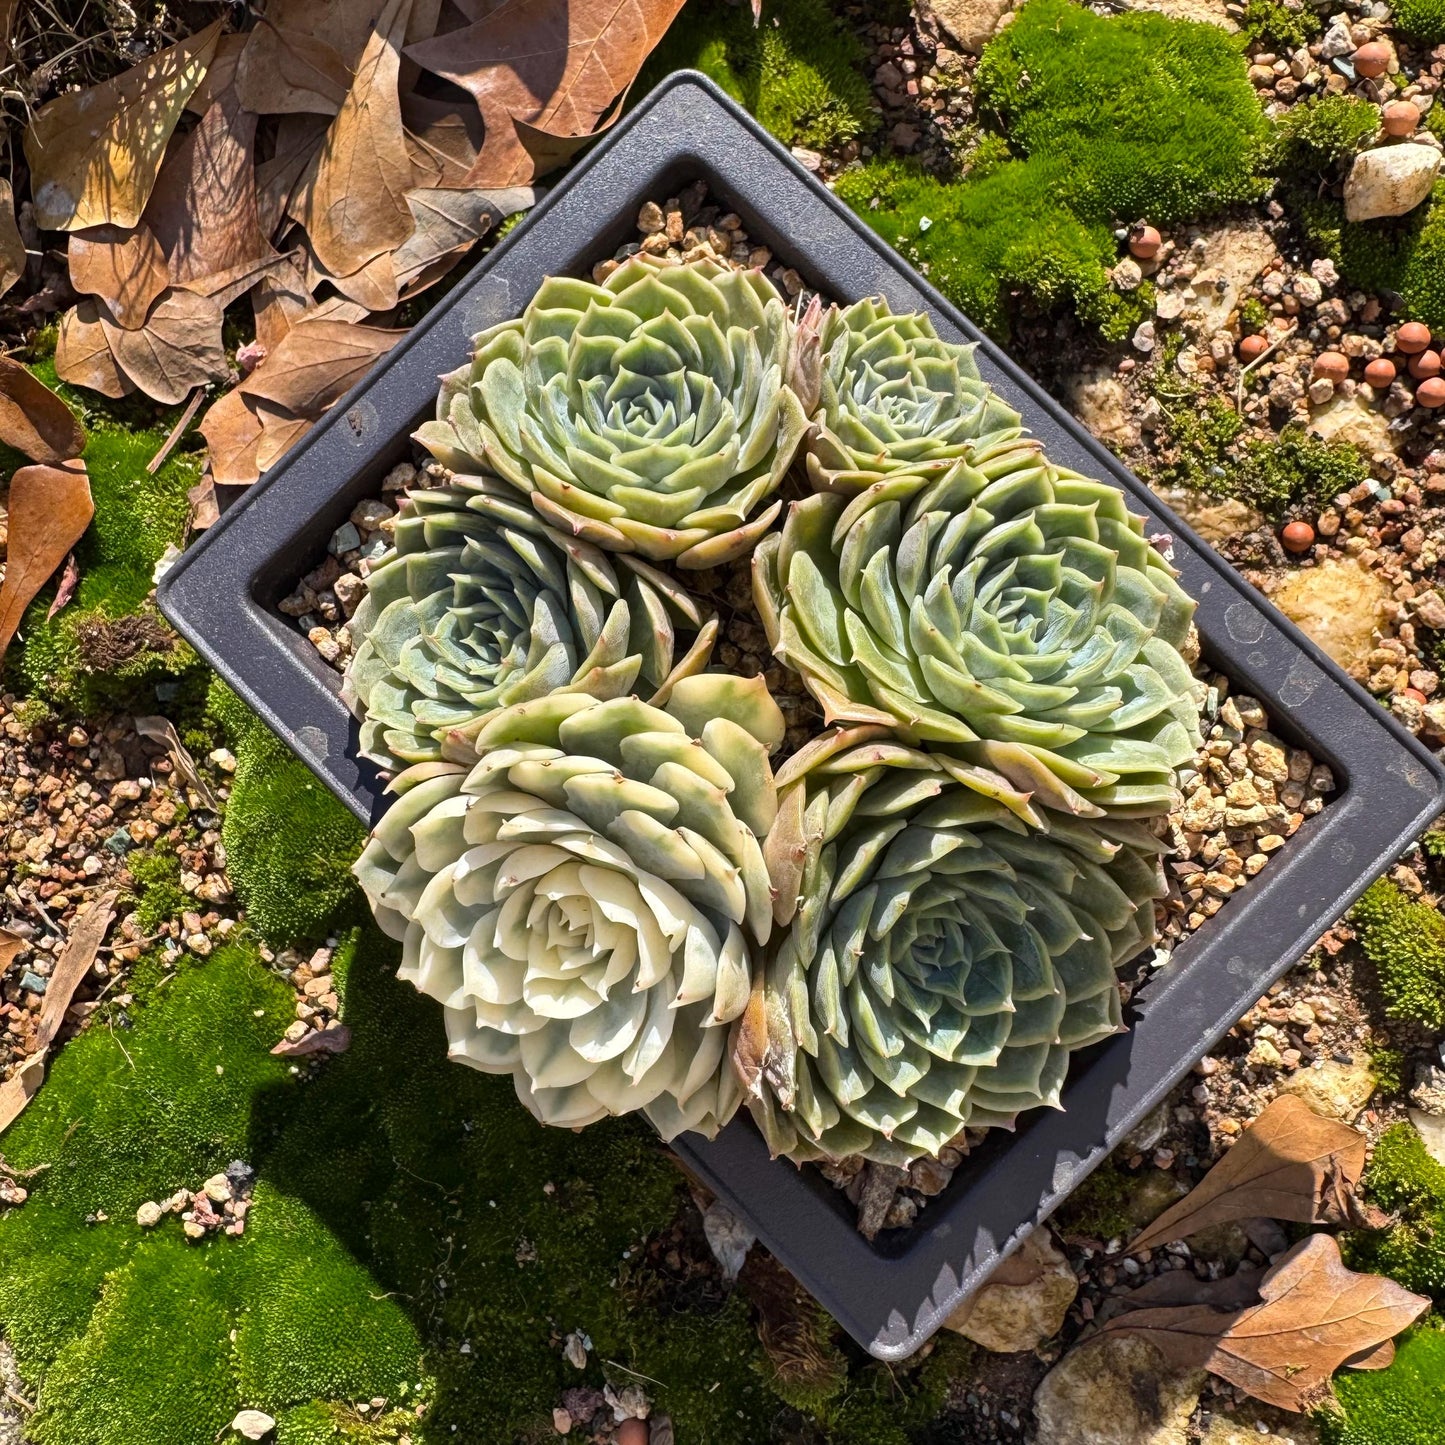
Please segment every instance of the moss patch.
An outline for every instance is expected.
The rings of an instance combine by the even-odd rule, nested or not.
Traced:
[[[1445,1413],[1445,1331],[1428,1323],[1397,1340],[1395,1361],[1384,1371],[1341,1371],[1334,1382],[1344,1409],[1343,1416],[1325,1415],[1318,1419],[1324,1445],[1438,1445]]]
[[[1411,1019],[1436,1032],[1445,1026],[1445,920],[1436,909],[1407,897],[1392,881],[1381,879],[1372,884],[1353,909],[1352,918],[1362,945],[1378,972],[1381,990],[1391,1016]]]
[[[222,829],[228,870],[250,922],[275,946],[312,941],[360,914],[359,892],[349,869],[365,841],[365,830],[349,811],[236,695],[217,680],[212,683],[208,704],[209,719],[228,737],[238,760]]]
[[[1318,176],[1335,164],[1352,156],[1367,146],[1379,129],[1379,111],[1368,103],[1351,95],[1326,95],[1289,108],[1278,118],[1270,148],[1271,169],[1278,175],[1298,180],[1303,176]]]
[[[1370,1200],[1397,1216],[1399,1221],[1383,1231],[1357,1233],[1350,1236],[1348,1251],[1352,1265],[1386,1275],[1413,1291],[1429,1295],[1439,1304],[1445,1304],[1445,1169],[1429,1155],[1414,1127],[1404,1123],[1391,1127],[1379,1140],[1364,1181]]]
[[[870,88],[860,69],[867,49],[823,0],[787,0],[786,4],[769,6],[761,24],[755,26],[750,7],[721,0],[694,0],[667,32],[634,90],[641,97],[669,73],[684,68],[699,69],[753,113],[784,144],[823,148],[836,146],[874,127]]]
[[[1396,28],[1403,33],[1432,46],[1445,41],[1445,0],[1395,0],[1391,7],[1393,21]]]

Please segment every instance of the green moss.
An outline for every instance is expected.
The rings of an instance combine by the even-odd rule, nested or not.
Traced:
[[[1321,33],[1323,26],[1319,13],[1296,0],[1247,0],[1241,29],[1252,42],[1267,44],[1277,49],[1295,50],[1305,45]]]
[[[1438,1445],[1445,1413],[1445,1334],[1433,1320],[1397,1340],[1395,1360],[1386,1371],[1340,1371],[1334,1383],[1343,1408],[1343,1415],[1322,1414],[1318,1419],[1323,1445]]]
[[[1368,467],[1357,449],[1347,444],[1324,442],[1298,426],[1289,425],[1280,433],[1277,441],[1251,441],[1235,466],[1226,468],[1226,478],[1212,490],[1228,495],[1237,495],[1273,518],[1279,518],[1290,506],[1316,510],[1323,501],[1358,484],[1368,476]]]
[[[181,866],[179,858],[173,849],[159,848],[154,850],[135,851],[127,856],[127,867],[136,883],[133,892],[137,922],[145,935],[153,934],[164,924],[176,919],[194,907],[194,902],[180,886]]]
[[[1445,0],[1394,0],[1391,9],[1394,26],[1400,32],[1432,46],[1445,41]]]
[[[1379,130],[1379,110],[1366,102],[1351,95],[1325,95],[1288,108],[1276,121],[1270,152],[1272,169],[1281,176],[1316,175],[1365,148]]]
[[[1064,199],[1078,214],[1098,220],[1176,222],[1261,196],[1262,184],[1255,172],[1268,128],[1256,92],[1247,77],[1240,41],[1213,25],[1172,19],[1152,12],[1132,12],[1106,19],[1068,0],[1030,0],[986,47],[974,79],[979,102],[998,117],[1016,152],[1060,163],[1067,177]]]
[[[1403,1092],[1406,1077],[1405,1072],[1406,1059],[1403,1051],[1393,1048],[1383,1047],[1372,1050],[1370,1054],[1370,1068],[1375,1077],[1377,1089],[1385,1095],[1396,1095]]]
[[[1267,326],[1269,321],[1269,313],[1261,301],[1255,297],[1246,297],[1239,305],[1239,316],[1242,329],[1249,332],[1260,332]]]
[[[1377,1144],[1364,1180],[1369,1200],[1398,1217],[1387,1230],[1355,1232],[1347,1238],[1346,1254],[1352,1266],[1388,1276],[1412,1291],[1429,1295],[1438,1303],[1445,1303],[1445,1168],[1430,1156],[1412,1125],[1401,1123],[1386,1131]]]
[[[1057,1215],[1057,1226],[1065,1232],[1105,1241],[1128,1234],[1135,1225],[1127,1207],[1137,1185],[1134,1178],[1107,1161],[1085,1179],[1060,1208]]]
[[[1289,203],[1315,252],[1333,258],[1343,278],[1366,291],[1394,291],[1403,302],[1402,317],[1421,320],[1433,328],[1445,328],[1445,181],[1437,182],[1429,201],[1404,217],[1352,223],[1345,221],[1340,203],[1316,195],[1313,189],[1289,192]]]
[[[1234,459],[1233,449],[1243,429],[1243,422],[1227,399],[1217,395],[1199,396],[1193,386],[1183,385],[1179,391],[1167,392],[1157,385],[1153,391],[1163,409],[1159,431],[1163,459],[1153,468],[1154,479],[1161,484],[1217,492],[1227,485],[1228,470]],[[1172,381],[1171,368],[1161,367],[1155,375]]]
[[[1408,897],[1388,878],[1374,882],[1353,909],[1352,918],[1362,946],[1377,969],[1381,988],[1390,1016],[1411,1019],[1435,1031],[1445,1027],[1445,920],[1436,909]]]
[[[755,26],[750,7],[721,0],[692,0],[667,32],[635,89],[639,97],[670,72],[686,68],[701,70],[749,110],[786,145],[833,148],[874,126],[870,88],[860,69],[867,49],[824,0],[787,0],[786,4],[770,5],[760,24]]]
[[[285,745],[218,680],[212,686],[208,702],[209,714],[230,740],[238,759],[222,829],[228,870],[250,921],[275,947],[316,940],[358,912],[360,895],[349,870],[365,841],[365,830],[348,810]]]

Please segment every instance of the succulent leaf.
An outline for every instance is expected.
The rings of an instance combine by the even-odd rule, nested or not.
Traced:
[[[680,679],[705,668],[717,630],[716,621],[672,579],[632,557],[610,558],[595,547],[551,529],[497,478],[458,476],[451,488],[417,491],[395,529],[395,544],[367,576],[368,592],[349,624],[356,643],[342,693],[361,721],[361,752],[384,768],[442,757],[441,740],[452,730],[472,736],[483,719],[499,708],[566,690],[608,699],[635,691],[664,698]]]
[[[677,682],[672,713],[627,696],[602,700],[583,692],[558,692],[495,712],[476,728],[471,763],[424,762],[398,775],[391,788],[398,795],[355,867],[382,927],[403,941],[402,976],[444,1005],[451,1055],[488,1072],[512,1074],[520,1099],[544,1122],[572,1127],[641,1108],[667,1139],[686,1128],[712,1134],[736,1111],[742,1093],[726,1059],[727,1026],[744,1011],[753,983],[753,946],[765,943],[773,929],[773,897],[758,830],[770,824],[777,805],[768,752],[782,732],[782,718],[766,693],[743,679],[707,675]],[[692,735],[704,707],[707,723]]]
[[[807,428],[802,405],[785,380],[792,334],[784,302],[761,273],[732,271],[708,260],[679,265],[637,254],[599,285],[572,278],[548,278],[522,316],[477,336],[472,364],[444,380],[436,417],[416,434],[444,464],[458,471],[492,470],[529,495],[534,508],[553,527],[611,550],[673,561],[682,568],[708,568],[745,554],[776,517],[776,508],[754,515],[780,483]]]
[[[1011,1126],[1021,1109],[1058,1104],[1071,1052],[1119,1030],[1122,1021],[1115,969],[1154,940],[1154,900],[1164,894],[1159,843],[1142,823],[1050,817],[1048,831],[1029,828],[1008,808],[958,781],[931,752],[899,745],[881,729],[834,730],[799,752],[779,774],[778,820],[766,846],[777,894],[775,917],[787,926],[734,1034],[734,1060],[755,1118],[774,1152],[798,1161],[855,1155],[898,1166],[937,1151],[966,1127]]]

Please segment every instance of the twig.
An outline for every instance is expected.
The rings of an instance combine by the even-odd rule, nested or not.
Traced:
[[[11,1387],[7,1385],[4,1390],[5,1397],[29,1412],[33,1413],[36,1407],[33,1403],[27,1400]]]
[[[646,1381],[665,1389],[665,1383],[654,1378],[641,1373],[610,1359],[604,1359],[603,1363],[635,1378]]]
[[[198,410],[205,393],[203,387],[197,387],[193,392],[186,408],[157,452],[147,465],[147,472],[153,475],[164,463],[180,440]]]
[[[120,1049],[130,1067],[134,1071],[134,1064],[132,1058],[122,1042],[115,1034],[113,1022],[108,1021],[109,1031],[113,1040]]]
[[[1286,340],[1293,336],[1298,329],[1298,322],[1287,331],[1283,333],[1262,352],[1241,368],[1237,384],[1236,399],[1236,412],[1243,415],[1244,385],[1246,376],[1266,359]]]

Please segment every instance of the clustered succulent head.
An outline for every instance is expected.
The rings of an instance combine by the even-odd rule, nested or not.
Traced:
[[[351,625],[356,645],[346,684],[367,755],[394,769],[393,801],[356,868],[380,921],[403,943],[402,975],[442,1002],[454,1056],[512,1079],[539,1119],[568,1126],[642,1109],[664,1135],[719,1129],[745,1100],[773,1150],[799,1160],[859,1155],[897,1165],[936,1151],[967,1127],[1009,1124],[1022,1109],[1058,1104],[1071,1052],[1121,1027],[1116,970],[1153,939],[1161,847],[1146,824],[1174,802],[1174,772],[1198,746],[1197,689],[1182,655],[1193,608],[1116,488],[1053,465],[976,371],[971,348],[940,340],[925,316],[893,316],[880,301],[791,315],[761,274],[633,257],[601,283],[548,279],[521,318],[481,335],[471,365],[444,381],[437,419],[417,434],[452,474],[445,487],[414,493]],[[731,582],[718,619],[682,579],[731,562],[748,563],[757,616],[775,657],[822,706],[822,728],[773,770],[788,729],[765,680],[722,672]]]
[[[567,689],[606,698],[638,692],[650,697],[706,666],[718,624],[672,579],[627,554],[613,560],[593,545],[562,535],[544,524],[510,487],[494,478],[462,477],[452,487],[418,492],[395,528],[395,547],[368,576],[368,591],[350,622],[355,648],[346,678],[345,697],[361,718],[361,753],[387,768],[439,757],[441,741],[452,728],[475,728],[492,710]],[[679,633],[693,638],[685,653],[679,648]]]
[[[1142,824],[1053,819],[1047,832],[1027,827],[1013,812],[954,777],[943,758],[901,744],[880,727],[829,730],[795,755],[779,772],[779,812],[768,842],[780,923],[791,924],[759,980],[736,1047],[752,1110],[773,1151],[800,1160],[856,1155],[901,1166],[939,1149],[969,1126],[1010,1125],[1021,1110],[1058,1103],[1071,1052],[1119,1030],[1121,1009],[1115,969],[1154,939],[1153,900],[1164,893],[1159,843]]]
[[[454,471],[489,469],[528,494],[540,514],[554,526],[613,550],[703,569],[745,554],[777,516],[779,503],[762,506],[782,481],[807,426],[800,402],[784,379],[791,337],[786,307],[762,273],[733,271],[707,261],[680,267],[638,254],[599,284],[571,278],[548,278],[519,320],[505,322],[476,337],[473,363],[443,380],[436,421],[421,428],[418,438]]]

